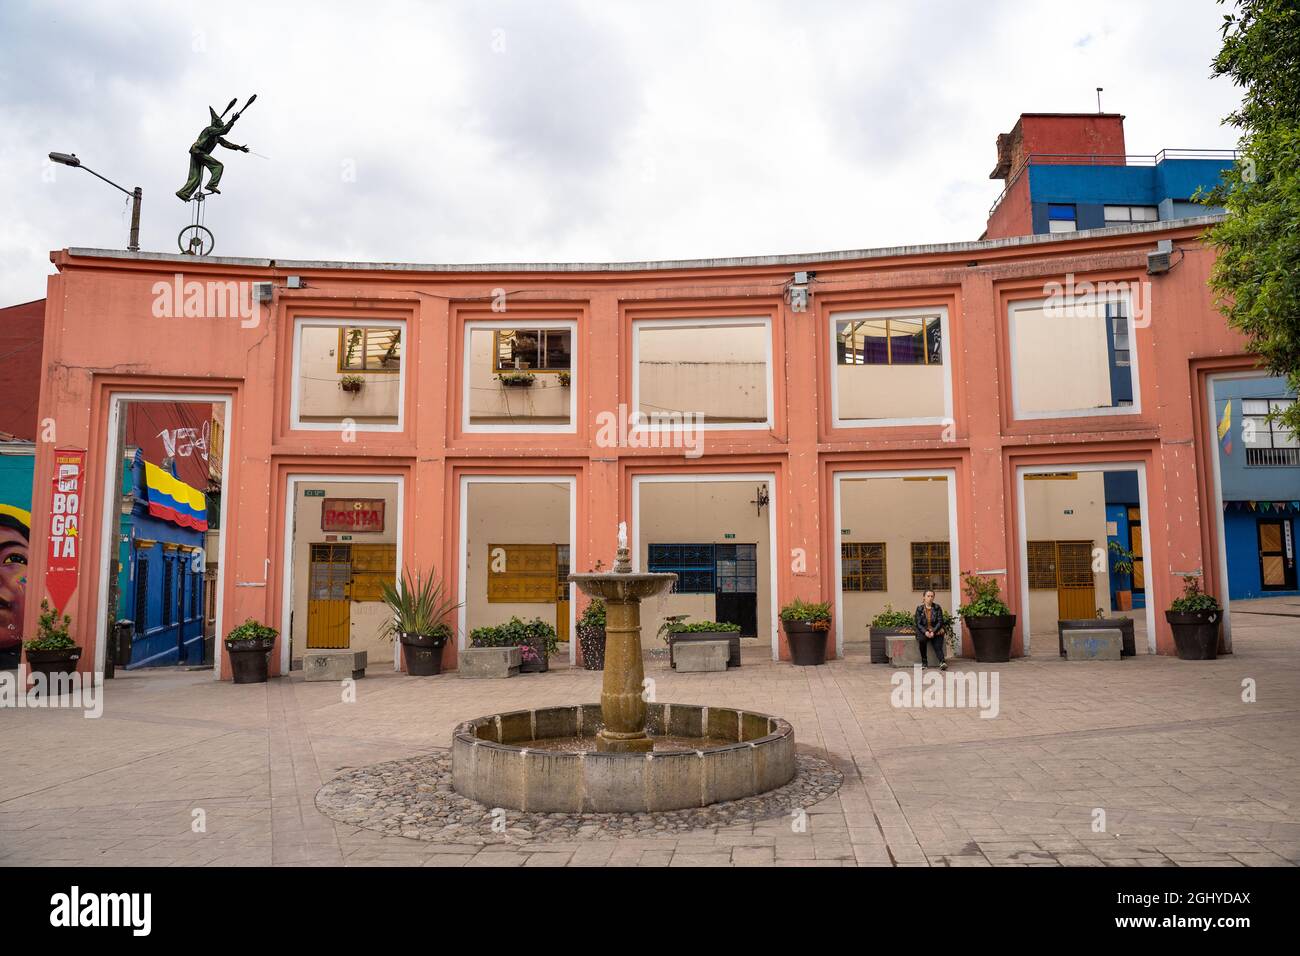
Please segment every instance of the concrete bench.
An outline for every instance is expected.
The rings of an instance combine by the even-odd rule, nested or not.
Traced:
[[[367,652],[362,650],[334,649],[332,650],[307,650],[304,654],[303,660],[304,680],[309,681],[339,681],[364,677],[367,664]]]
[[[918,642],[914,636],[886,636],[885,641],[885,654],[892,666],[910,666],[922,663]],[[937,664],[937,660],[930,663]]]
[[[679,642],[674,645],[673,654],[677,673],[710,672],[722,672],[726,671],[730,654],[730,641],[726,639],[698,640],[687,642]]]
[[[458,660],[458,676],[462,678],[508,678],[518,675],[522,661],[522,652],[519,646],[505,647],[471,647],[461,650]]]
[[[1066,661],[1082,660],[1087,661],[1110,660],[1118,661],[1122,658],[1123,644],[1123,632],[1117,628],[1097,628],[1093,629],[1074,629],[1063,631]]]

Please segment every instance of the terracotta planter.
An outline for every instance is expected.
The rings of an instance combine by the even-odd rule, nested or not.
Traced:
[[[791,655],[791,664],[799,666],[812,666],[825,664],[826,660],[829,626],[818,628],[807,622],[782,621],[782,627],[786,635]]]
[[[233,684],[263,683],[268,680],[270,654],[274,646],[274,641],[262,640],[244,640],[232,641],[226,640],[225,645],[231,661]]]
[[[579,623],[577,629],[579,644],[581,648],[583,668],[587,670],[603,670],[604,662],[606,635],[604,627]]]
[[[28,669],[31,674],[44,674],[47,680],[70,675],[76,671],[79,659],[83,651],[81,647],[53,650],[36,650],[26,649],[24,653],[26,657]]]
[[[869,627],[870,641],[870,662],[885,664],[891,663],[886,653],[886,639],[891,637],[909,636],[915,638],[915,629],[902,627],[896,628],[883,628]]]
[[[1214,660],[1217,656],[1219,633],[1222,620],[1222,610],[1216,611],[1186,612],[1165,611],[1165,616],[1172,630],[1179,658],[1183,660]]]
[[[1016,621],[1016,615],[993,615],[989,616],[971,616],[962,618],[969,631],[977,662],[986,663],[1000,663],[1009,661],[1013,633]]]
[[[1132,609],[1132,590],[1116,590],[1116,601],[1119,610],[1127,611]]]
[[[434,676],[442,673],[442,652],[448,640],[447,634],[425,635],[410,633],[401,633],[401,639],[407,674],[411,676]]]
[[[740,639],[741,635],[739,631],[698,631],[694,632],[676,633],[669,632],[668,639],[670,651],[670,666],[675,669],[675,658],[672,652],[676,643],[711,640],[727,640],[729,644],[728,668],[741,667],[740,648]]]

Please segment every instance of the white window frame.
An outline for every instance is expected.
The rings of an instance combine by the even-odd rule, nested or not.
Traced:
[[[383,319],[370,319],[363,316],[352,316],[344,318],[323,318],[299,317],[294,320],[291,389],[290,428],[294,430],[325,431],[339,431],[345,416],[337,422],[305,422],[301,420],[301,391],[300,387],[302,338],[304,328],[397,328],[402,334],[403,355],[397,374],[398,378],[399,399],[396,424],[355,423],[350,427],[356,431],[379,432],[400,432],[404,430],[408,356],[405,349],[408,339],[405,320]]]
[[[953,387],[952,356],[949,315],[946,306],[924,308],[843,311],[829,313],[828,338],[828,381],[831,394],[832,428],[856,428],[931,425],[947,425],[953,422]],[[940,318],[943,377],[944,412],[942,416],[928,416],[860,419],[845,419],[840,417],[838,392],[837,329],[838,322],[895,318],[935,318]],[[854,368],[870,368],[874,366],[865,365]]]
[[[577,432],[577,398],[579,387],[579,344],[577,320],[538,320],[526,319],[517,321],[473,320],[464,323],[462,361],[462,431],[466,433],[564,433],[573,434]],[[570,332],[570,349],[569,422],[565,424],[542,423],[536,424],[471,424],[472,338],[475,331],[506,331],[515,329],[542,330],[566,330]],[[498,374],[493,355],[493,379]]]
[[[772,319],[769,315],[729,317],[650,319],[639,319],[632,322],[631,376],[632,382],[629,420],[632,433],[676,432],[700,429],[712,431],[771,430],[775,421]],[[735,423],[669,424],[642,422],[640,410],[639,335],[642,329],[685,329],[728,327],[762,327],[765,332],[765,346],[764,353],[766,392],[765,420],[761,422]],[[700,409],[691,411],[707,414],[707,410]]]
[[[1133,312],[1131,297],[1125,292],[1118,296],[1125,304],[1125,317],[1128,323],[1129,363],[1127,367],[1130,371],[1133,394],[1132,404],[1100,408],[1027,411],[1020,406],[1020,388],[1016,366],[1016,338],[1014,316],[1017,311],[1030,311],[1044,308],[1048,301],[1047,297],[1013,301],[1007,305],[1007,325],[1012,403],[1012,415],[1014,420],[1043,420],[1141,414],[1141,393],[1137,344],[1137,328]],[[1109,323],[1113,320],[1103,313],[1103,320]]]

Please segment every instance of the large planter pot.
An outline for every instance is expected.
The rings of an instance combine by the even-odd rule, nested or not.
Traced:
[[[1066,619],[1058,620],[1058,648],[1060,656],[1065,657],[1064,632],[1070,630],[1103,628],[1120,630],[1122,635],[1122,656],[1135,656],[1136,650],[1134,632],[1134,620],[1130,617],[1114,618]]]
[[[266,640],[244,640],[232,641],[226,640],[225,645],[231,661],[233,682],[237,684],[262,683],[268,680],[270,654],[274,646],[274,641]]]
[[[543,640],[530,645],[536,656],[536,660],[523,659],[520,668],[520,673],[546,673],[549,669],[549,661]]]
[[[1016,615],[993,615],[989,616],[971,616],[962,618],[969,632],[975,653],[975,661],[983,663],[1000,663],[1009,661],[1013,631],[1016,621]]]
[[[1222,610],[1217,611],[1185,612],[1166,611],[1165,615],[1173,633],[1178,656],[1181,660],[1214,660],[1217,656],[1218,641],[1222,618]]]
[[[890,637],[897,637],[906,636],[915,637],[915,629],[902,627],[896,628],[883,628],[869,627],[870,641],[870,663],[890,664],[889,658],[886,653],[886,639]]]
[[[698,631],[683,633],[669,633],[668,640],[670,651],[670,666],[675,669],[674,647],[678,643],[682,643],[700,641],[727,640],[729,645],[728,668],[741,667],[740,646],[741,635],[739,631]]]
[[[426,635],[402,632],[401,637],[407,675],[412,676],[434,676],[442,673],[442,653],[448,639],[446,634]]]
[[[80,646],[67,649],[51,650],[25,650],[28,669],[31,674],[44,674],[47,680],[70,675],[76,671],[78,661],[83,651]]]
[[[606,638],[605,629],[596,625],[578,624],[577,629],[579,644],[581,649],[583,668],[587,670],[603,670]]]
[[[798,666],[809,666],[825,664],[826,660],[829,627],[818,628],[807,622],[782,621],[782,625],[790,649],[791,663]]]

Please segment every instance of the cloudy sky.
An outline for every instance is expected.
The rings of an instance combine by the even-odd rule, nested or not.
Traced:
[[[1231,148],[1236,136],[1219,122],[1240,98],[1228,81],[1208,78],[1223,11],[1213,0],[1183,0],[1176,6],[1139,0],[981,0],[730,2],[623,0],[600,2],[509,2],[115,3],[3,0],[0,20],[0,305],[43,297],[51,248],[125,246],[129,219],[124,197],[82,171],[49,165],[48,151],[74,152],[99,173],[144,191],[142,246],[172,253],[189,211],[173,194],[186,179],[189,145],[207,120],[207,107],[259,94],[229,138],[263,155],[219,152],[227,172],[206,216],[220,254],[288,258],[439,262],[636,260],[804,252],[977,238],[1002,183],[989,180],[997,137],[1025,111],[1092,111],[1101,85],[1105,110],[1125,113],[1128,152],[1151,154],[1163,148]]]

